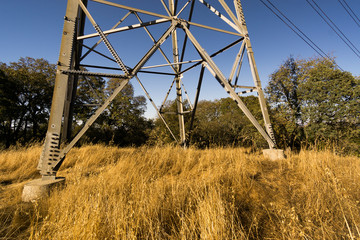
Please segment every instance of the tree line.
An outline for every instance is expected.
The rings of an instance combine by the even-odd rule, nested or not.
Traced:
[[[315,144],[319,146],[333,142],[341,151],[348,153],[360,153],[360,79],[347,72],[337,69],[334,61],[321,58],[307,59],[296,59],[290,57],[270,76],[268,85],[265,90],[271,119],[279,148],[290,148],[298,150],[302,147]],[[0,63],[0,148],[7,148],[11,145],[42,141],[46,133],[56,69],[56,66],[43,59],[35,59],[27,57],[8,64]],[[100,117],[79,143],[103,143],[121,146],[137,146],[145,144],[165,144],[175,142],[160,119],[146,119],[144,115],[146,108],[146,99],[142,96],[135,96],[133,87],[130,83]],[[188,134],[189,143],[198,147],[225,146],[237,146],[266,147],[266,142],[236,105],[230,98],[207,101],[205,100],[199,102],[193,128]],[[120,79],[105,79],[98,77],[79,78],[77,96],[74,107],[74,132],[78,131],[89,117],[120,83]],[[260,107],[256,96],[241,97],[244,102],[262,125],[262,117]],[[179,132],[177,115],[165,115],[165,119],[175,134]],[[176,101],[168,101],[162,110],[176,112]],[[185,115],[185,124],[189,128],[191,115]],[[187,103],[184,108],[190,108]]]

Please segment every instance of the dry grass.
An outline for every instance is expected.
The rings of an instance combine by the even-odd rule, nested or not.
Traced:
[[[250,153],[249,149],[234,148],[222,148],[203,150],[190,149],[184,150],[176,147],[132,148],[121,149],[95,145],[72,150],[57,175],[66,177],[66,186],[62,189],[55,189],[49,198],[42,200],[35,204],[25,204],[20,202],[21,189],[25,181],[36,177],[35,167],[42,148],[36,147],[20,150],[7,151],[0,153],[0,239],[22,238],[39,239],[249,239],[360,239],[360,188],[360,159],[356,157],[340,157],[331,152],[304,151],[299,154],[290,155],[285,161],[273,162],[264,159],[260,153]]]

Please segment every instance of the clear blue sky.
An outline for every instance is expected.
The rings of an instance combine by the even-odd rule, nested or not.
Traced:
[[[58,58],[63,22],[67,0],[12,0],[10,1],[2,1],[0,5],[0,18],[2,33],[0,39],[0,62],[10,63],[17,60],[21,57],[45,58],[51,63],[56,63]],[[286,26],[258,0],[242,0],[243,8],[255,55],[256,61],[263,86],[267,85],[269,75],[273,72],[291,55],[297,58],[307,58],[316,56],[315,52]],[[314,11],[305,0],[272,0],[273,3],[319,46],[327,53],[336,57],[337,62],[340,67],[356,76],[360,76],[360,60],[323,21]],[[359,50],[360,29],[341,6],[338,0],[315,0],[319,5],[334,22],[346,35]],[[148,9],[164,14],[165,13],[159,0],[131,0],[111,0],[116,3],[142,5],[144,9]],[[214,81],[205,84],[202,94],[202,99],[214,99],[226,96],[216,82]],[[94,16],[104,30],[111,27],[116,21],[104,21],[112,16],[113,10],[99,10]],[[157,86],[153,83],[146,83],[146,79],[144,79],[145,86],[154,91],[152,95],[159,106],[170,83],[164,86],[165,91],[156,92]],[[356,14],[360,17],[360,0],[346,0]],[[195,92],[192,88],[196,85],[193,78],[187,89],[192,100]],[[142,43],[142,38],[132,39],[137,46],[151,46]],[[143,95],[136,82],[132,82],[138,95]],[[148,103],[149,112],[146,116],[153,117],[154,112]],[[132,60],[124,56],[123,59],[126,64],[131,65]],[[201,23],[201,16],[206,19],[208,15],[196,15]],[[124,52],[119,53],[120,57],[128,53],[129,48]],[[218,11],[225,13],[223,9],[219,6]],[[95,31],[88,27],[89,33]],[[212,38],[214,42],[216,45],[217,38]],[[231,6],[233,1],[227,1]],[[205,45],[213,42],[209,40]],[[214,0],[208,0],[210,4]],[[153,30],[155,36],[157,31]],[[179,0],[180,3],[186,0]],[[205,12],[209,11],[204,7]],[[143,51],[147,51],[146,47]]]

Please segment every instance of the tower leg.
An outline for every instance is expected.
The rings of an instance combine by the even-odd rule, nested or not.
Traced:
[[[56,76],[50,115],[46,137],[42,154],[39,161],[38,168],[44,179],[55,179],[57,169],[55,169],[55,163],[59,161],[60,155],[60,147],[62,123],[64,112],[65,102],[67,95],[71,94],[69,88],[69,76],[62,73],[62,70],[69,70],[73,65],[73,45],[76,29],[78,13],[78,2],[75,0],[69,0],[68,3],[65,17],[59,58]]]
[[[179,65],[176,65],[175,68],[177,75],[175,78],[176,84],[176,93],[177,111],[179,123],[179,125],[180,145],[184,147],[186,146],[185,124],[184,117],[184,112],[182,95],[181,78],[180,80],[181,77],[179,73],[180,69],[179,70]],[[176,30],[172,33],[172,37],[173,55],[174,63],[178,63],[179,61],[179,52],[178,43],[177,32]],[[176,3],[174,3],[174,0],[169,0],[169,8],[171,15],[175,16],[176,8]]]
[[[185,143],[186,139],[185,134],[185,130],[184,113],[183,108],[182,91],[181,87],[180,78],[178,77],[176,77],[176,85],[177,103],[177,111],[179,122],[180,143],[180,145],[185,147]]]

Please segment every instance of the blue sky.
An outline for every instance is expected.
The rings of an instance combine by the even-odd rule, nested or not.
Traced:
[[[63,22],[67,0],[14,0],[10,1],[1,1],[0,20],[2,27],[2,33],[0,39],[0,62],[10,63],[17,60],[21,57],[45,58],[52,63],[56,63],[59,52]],[[273,72],[291,55],[297,58],[307,58],[316,56],[315,52],[286,26],[258,0],[241,0],[260,76],[263,86],[267,85],[269,75]],[[323,21],[314,11],[305,0],[272,0],[273,3],[319,46],[327,53],[336,57],[337,62],[340,67],[356,76],[360,76],[360,60]],[[360,50],[360,29],[341,6],[338,0],[316,0],[319,5],[333,21]],[[137,60],[129,57],[138,53],[139,57],[146,52],[151,43],[146,35],[130,38],[129,34],[129,46],[142,46],[140,47],[128,47],[118,52],[126,64],[130,65]],[[95,19],[104,30],[111,27],[118,19],[117,11],[109,8],[99,9],[95,6],[97,12],[93,14]],[[159,106],[170,84],[160,78],[158,82],[154,81],[150,82],[144,77],[144,84],[152,95],[157,105]],[[156,0],[112,0],[113,2],[132,5],[156,12],[165,14],[160,1]],[[216,99],[227,96],[216,81],[209,80],[205,83],[201,97],[203,99]],[[203,44],[210,47],[222,42],[215,36],[208,32],[201,35]],[[183,79],[192,101],[195,94],[193,89],[196,84],[198,72],[195,78]],[[194,20],[205,23],[214,19],[209,14],[207,9],[203,8],[203,12],[197,14]],[[360,0],[346,0],[356,14],[360,17]],[[226,54],[223,59],[219,59],[217,63],[229,66],[233,61],[225,61]],[[149,103],[147,117],[153,117],[155,113]],[[137,95],[143,95],[137,83],[133,82]],[[161,32],[155,25],[153,33],[157,38]],[[89,27],[87,31],[92,34],[93,29]],[[225,13],[220,6],[219,11]],[[230,6],[233,1],[227,1]],[[124,39],[123,46],[127,43]],[[208,0],[210,4],[214,0]],[[227,40],[232,41],[230,36]],[[193,27],[192,31],[196,32]]]

